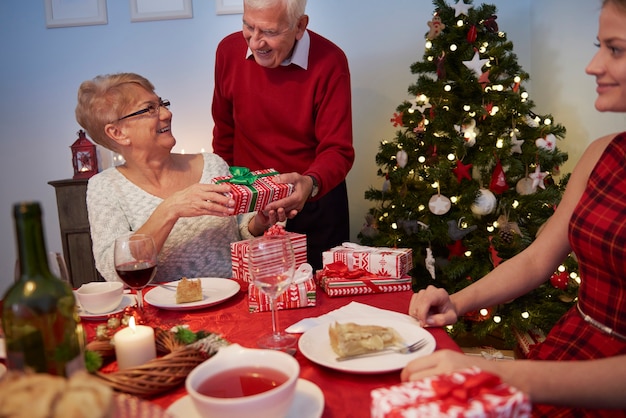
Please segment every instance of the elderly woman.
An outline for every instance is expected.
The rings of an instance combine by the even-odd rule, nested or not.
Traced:
[[[171,127],[172,113],[168,110],[169,101],[159,98],[151,81],[133,72],[98,76],[82,83],[79,89],[76,119],[96,143],[121,155],[126,163],[105,170],[88,180],[87,203],[96,268],[107,281],[119,280],[114,268],[113,255],[115,238],[131,232],[152,235],[159,251],[159,264],[154,281],[177,281],[181,276],[196,277],[231,277],[230,243],[262,234],[267,227],[278,220],[284,220],[284,212],[254,213],[232,216],[234,202],[223,194],[229,191],[229,185],[208,184],[212,178],[229,174],[227,163],[215,154],[177,154],[171,152],[176,143]]]

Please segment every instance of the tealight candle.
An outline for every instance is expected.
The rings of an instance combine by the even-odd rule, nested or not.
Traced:
[[[151,327],[140,325],[135,325],[134,317],[130,317],[128,327],[119,331],[114,335],[113,340],[119,370],[130,368],[141,365],[156,357],[156,346],[155,342],[154,331]]]

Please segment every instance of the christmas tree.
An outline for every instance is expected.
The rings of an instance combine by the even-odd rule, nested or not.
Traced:
[[[435,11],[426,34],[423,60],[412,65],[411,72],[417,75],[417,81],[408,88],[410,98],[398,106],[391,121],[398,130],[394,139],[382,141],[376,159],[383,189],[370,188],[365,194],[366,199],[377,202],[367,215],[367,222],[359,234],[360,243],[376,246],[413,248],[414,268],[411,273],[415,292],[431,284],[453,293],[483,277],[496,266],[523,250],[532,242],[559,202],[569,175],[559,176],[558,169],[567,159],[567,154],[558,149],[557,140],[564,137],[565,129],[549,115],[538,115],[533,112],[534,104],[524,86],[530,76],[519,66],[512,44],[498,26],[495,5],[474,6],[471,0],[450,5],[443,0],[434,0]],[[536,327],[547,332],[575,300],[578,287],[575,259],[570,256],[539,289],[508,303],[466,315],[449,329],[452,336],[467,333],[480,337],[499,333],[511,346],[514,342],[513,329],[525,331]]]

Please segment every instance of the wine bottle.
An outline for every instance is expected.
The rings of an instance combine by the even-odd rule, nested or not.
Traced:
[[[2,324],[5,335],[7,368],[15,370],[31,371],[69,377],[75,372],[84,368],[84,335],[76,307],[75,297],[69,285],[53,275],[49,268],[43,230],[41,208],[39,202],[25,202],[15,204],[13,208],[19,265],[19,277],[3,296]]]

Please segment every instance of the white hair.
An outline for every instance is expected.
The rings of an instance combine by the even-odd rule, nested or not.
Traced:
[[[244,0],[245,5],[253,9],[261,9],[272,6],[278,3],[286,4],[288,19],[291,27],[295,26],[299,18],[303,16],[305,12],[307,0]]]

